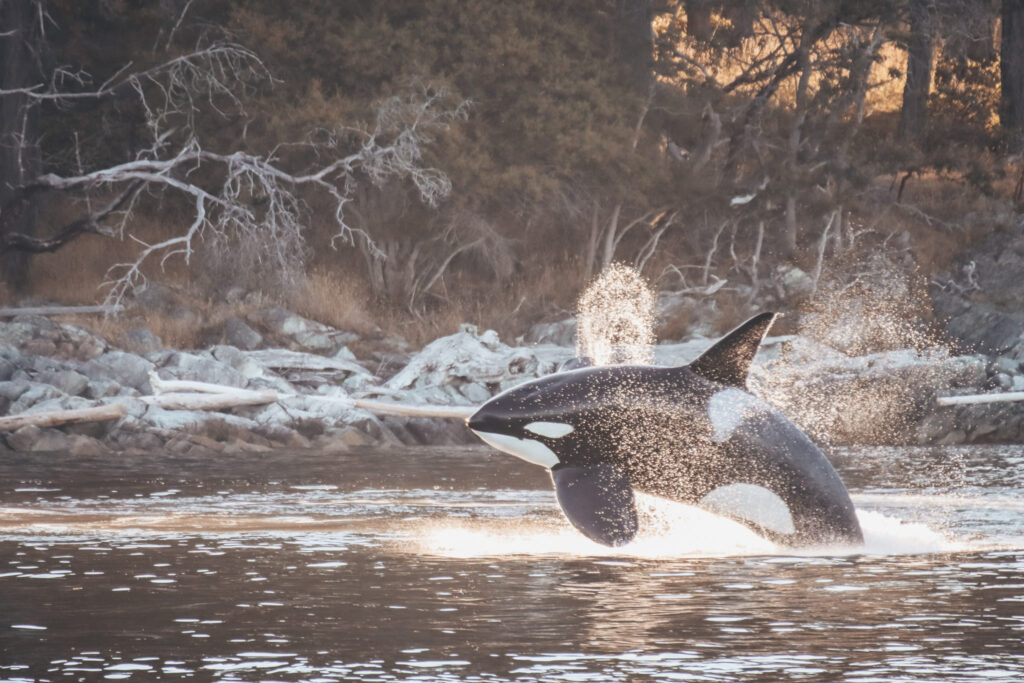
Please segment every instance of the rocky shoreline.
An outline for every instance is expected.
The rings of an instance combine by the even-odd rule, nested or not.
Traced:
[[[551,373],[575,354],[573,346],[543,342],[508,347],[493,333],[468,326],[411,354],[401,339],[381,339],[361,347],[373,349],[359,359],[348,347],[359,337],[272,307],[247,318],[225,320],[219,344],[195,351],[167,350],[145,327],[133,331],[133,353],[83,328],[28,314],[0,324],[0,416],[12,416],[120,404],[125,414],[118,420],[47,427],[27,426],[0,432],[0,451],[65,451],[85,455],[114,451],[129,454],[159,449],[185,453],[258,452],[280,448],[342,450],[361,445],[475,443],[475,439],[458,420],[380,416],[351,405],[351,398],[441,406],[475,406],[516,383]],[[976,355],[954,356],[943,350],[903,350],[850,357],[801,335],[768,339],[751,372],[751,389],[782,409],[819,441],[834,444],[936,444],[1020,442],[1024,402],[937,407],[936,396],[1024,388],[1020,362],[1011,357]],[[210,383],[245,390],[273,390],[280,398],[277,402],[219,410],[172,410],[153,403],[154,384],[176,380]],[[675,366],[692,360],[714,340],[699,338],[685,343],[656,346],[655,363]],[[527,338],[544,339],[551,326],[535,328]]]

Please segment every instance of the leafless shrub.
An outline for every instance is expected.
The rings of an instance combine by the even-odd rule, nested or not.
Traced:
[[[130,161],[73,175],[45,174],[23,191],[57,190],[88,201],[94,196],[114,196],[113,200],[58,233],[59,240],[40,240],[21,235],[6,235],[0,248],[51,252],[87,232],[132,239],[141,247],[133,261],[115,264],[109,271],[107,303],[116,304],[145,279],[143,268],[153,260],[162,266],[179,255],[189,266],[201,242],[214,269],[262,278],[265,285],[290,287],[301,277],[305,264],[305,225],[309,210],[301,195],[306,192],[323,194],[332,207],[336,242],[358,245],[369,254],[383,255],[370,231],[349,224],[344,210],[359,182],[381,183],[390,178],[410,181],[423,201],[433,207],[452,189],[444,172],[423,165],[423,151],[438,131],[467,116],[468,102],[454,102],[446,90],[417,87],[405,95],[390,97],[380,103],[372,127],[343,126],[310,139],[304,146],[319,163],[312,169],[293,170],[276,150],[264,156],[243,151],[220,153],[205,148],[193,133],[195,117],[207,107],[219,113],[224,103],[241,108],[243,95],[255,80],[270,78],[256,54],[238,45],[213,44],[145,71],[127,73],[130,65],[94,90],[67,91],[69,81],[82,87],[88,83],[88,75],[61,69],[50,84],[0,92],[0,96],[15,94],[28,96],[30,104],[50,100],[62,103],[84,98],[103,98],[130,88],[141,103],[153,142]],[[181,197],[192,204],[191,222],[170,238],[148,243],[130,232],[131,216],[143,193]]]

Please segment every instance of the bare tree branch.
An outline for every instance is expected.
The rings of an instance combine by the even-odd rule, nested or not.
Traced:
[[[7,233],[0,236],[0,254],[9,251],[21,251],[35,253],[54,252],[84,234],[88,233],[108,235],[113,231],[100,224],[110,215],[120,210],[134,198],[142,188],[143,182],[135,181],[126,185],[119,194],[103,208],[82,218],[76,220],[57,231],[52,237],[40,238],[19,233]]]

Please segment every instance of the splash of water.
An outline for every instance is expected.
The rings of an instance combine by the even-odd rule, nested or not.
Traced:
[[[655,293],[636,269],[622,263],[612,263],[583,291],[578,303],[578,328],[577,351],[579,356],[589,358],[595,366],[621,363],[648,364],[653,361],[655,302]]]
[[[416,532],[416,552],[457,558],[509,556],[602,557],[649,559],[752,556],[825,557],[860,554],[881,555],[923,554],[987,549],[988,545],[951,539],[922,523],[903,521],[876,511],[859,509],[857,514],[865,536],[864,546],[829,546],[795,549],[768,541],[741,524],[694,507],[643,494],[637,494],[637,505],[641,520],[641,531],[633,542],[617,548],[603,546],[584,537],[561,518],[534,519],[511,525],[504,519],[500,524],[491,520],[431,522]]]

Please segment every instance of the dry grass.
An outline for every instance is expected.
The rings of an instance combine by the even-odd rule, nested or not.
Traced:
[[[289,297],[290,309],[303,316],[334,327],[338,329],[352,331],[361,335],[374,334],[378,328],[372,309],[371,300],[367,286],[360,279],[345,271],[329,271],[323,268],[318,268],[309,275],[306,281],[299,291]]]
[[[524,234],[519,272],[503,281],[469,263],[456,263],[425,300],[425,308],[413,314],[400,305],[377,301],[364,281],[363,264],[356,251],[341,251],[313,259],[318,264],[298,291],[290,295],[249,296],[231,303],[209,299],[199,277],[188,271],[180,258],[173,258],[164,272],[154,262],[147,276],[173,286],[181,297],[181,307],[193,311],[193,315],[162,312],[132,313],[110,320],[83,318],[72,321],[93,329],[119,344],[129,329],[147,326],[169,347],[196,348],[219,342],[224,320],[272,305],[283,305],[301,315],[363,336],[368,350],[379,337],[400,334],[414,349],[467,323],[494,330],[509,344],[538,322],[559,320],[574,313],[577,297],[587,284],[571,231]],[[876,179],[864,198],[850,206],[852,221],[883,234],[907,232],[921,278],[927,278],[948,268],[953,258],[975,240],[999,226],[1009,202],[976,193],[961,180],[932,174],[910,178],[903,193],[903,206],[893,205],[889,177]],[[32,300],[68,304],[94,304],[102,300],[106,291],[101,286],[110,264],[131,260],[139,249],[135,243],[89,235],[58,252],[35,256],[27,288]],[[701,240],[694,240],[699,224],[668,234],[644,273],[652,281],[666,264],[700,264],[704,258]],[[749,315],[745,299],[723,291],[716,296],[715,326],[722,333]],[[702,312],[695,309],[667,322],[657,331],[660,339],[682,338]],[[142,216],[133,225],[134,234],[149,241],[168,236],[173,227]],[[720,247],[715,272],[737,284],[747,284],[750,276],[730,269],[726,247]],[[830,255],[823,276],[830,275],[849,255]],[[1009,196],[1016,176],[1012,174],[996,188],[1001,196]],[[759,274],[764,279],[777,264],[763,254]],[[806,263],[799,263],[809,272],[813,268],[817,249],[809,248]],[[0,284],[0,302],[12,304],[15,297]],[[46,223],[61,224],[59,207]],[[749,255],[749,244],[737,246],[741,259]],[[811,237],[820,233],[821,225],[807,228]],[[776,331],[784,329],[792,321],[783,319]]]

